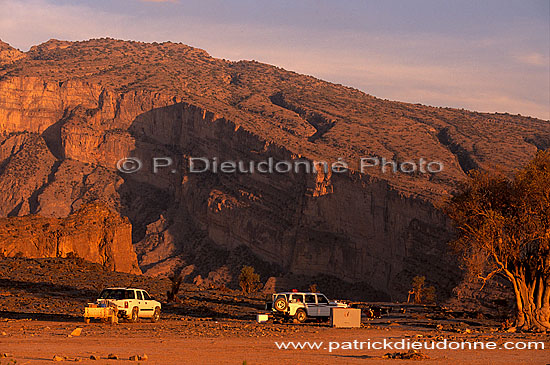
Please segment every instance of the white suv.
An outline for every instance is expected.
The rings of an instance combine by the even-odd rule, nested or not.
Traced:
[[[107,306],[111,305],[116,307],[118,311],[118,317],[128,319],[132,322],[137,322],[138,318],[147,318],[154,322],[158,321],[160,317],[161,303],[151,298],[151,297],[145,290],[132,288],[108,288],[103,290],[97,300],[97,304],[100,306]]]
[[[348,308],[347,304],[334,301],[329,301],[326,296],[320,293],[302,292],[292,292],[287,292],[277,293],[272,295],[272,302],[267,303],[266,309],[271,310],[273,314],[288,318],[292,317],[301,323],[305,322],[308,317],[328,319],[330,316],[332,308]]]

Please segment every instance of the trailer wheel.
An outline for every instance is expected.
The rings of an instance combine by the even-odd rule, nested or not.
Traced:
[[[130,322],[136,323],[138,321],[139,315],[139,311],[137,307],[134,307],[132,310],[132,312],[130,318]]]
[[[118,318],[116,314],[115,314],[110,317],[109,322],[112,326],[113,325],[118,323]]]

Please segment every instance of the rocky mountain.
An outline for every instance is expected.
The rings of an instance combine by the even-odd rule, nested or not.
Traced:
[[[20,58],[24,57],[24,53],[12,47],[8,44],[0,40],[0,64],[5,64],[13,62]]]
[[[132,227],[128,220],[100,205],[91,203],[64,218],[51,218],[34,215],[27,215],[23,217],[0,218],[0,256],[5,257],[47,258],[56,257],[80,257],[85,258],[89,261],[103,265],[107,269],[135,274],[141,273],[137,263],[136,255],[132,245],[131,234]]]
[[[460,278],[456,260],[447,254],[447,242],[453,237],[447,219],[437,208],[469,170],[476,168],[510,171],[532,158],[537,150],[550,147],[550,121],[506,114],[491,114],[383,100],[357,90],[253,61],[232,62],[211,57],[204,51],[181,44],[128,42],[110,39],[97,39],[80,42],[50,40],[25,52],[0,57],[0,215],[11,217],[36,214],[46,217],[65,217],[90,202],[99,201],[131,220],[132,238],[141,270],[159,275],[192,264],[203,274],[223,267],[235,252],[244,253],[247,260],[258,260],[258,269],[268,276],[272,272],[335,277],[348,282],[361,282],[396,299],[405,297],[412,276],[422,274],[442,292],[448,294]],[[187,162],[190,157],[249,162],[276,161],[346,161],[350,168],[344,172],[329,171],[278,173],[192,173]],[[398,162],[437,161],[444,168],[438,173],[383,172],[379,167],[360,168],[360,158]],[[144,163],[140,172],[122,173],[115,167],[120,159],[133,156]],[[156,157],[171,157],[172,165],[153,173],[152,160]]]

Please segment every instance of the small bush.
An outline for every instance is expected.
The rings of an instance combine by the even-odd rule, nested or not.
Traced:
[[[259,274],[255,273],[254,267],[249,266],[243,266],[243,267],[239,276],[239,285],[243,293],[247,294],[255,292],[259,290],[261,286]]]
[[[181,284],[183,280],[183,275],[179,274],[175,274],[168,277],[171,282],[171,288],[167,293],[167,301],[170,302],[174,302],[178,303],[182,300],[178,297],[178,293],[180,289]]]
[[[436,291],[435,286],[425,287],[425,276],[414,276],[412,283],[412,289],[411,293],[414,294],[414,303],[419,304],[431,304],[435,302],[436,298]]]

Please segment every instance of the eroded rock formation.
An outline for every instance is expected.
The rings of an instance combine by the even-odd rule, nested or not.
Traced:
[[[37,215],[28,215],[21,217],[0,218],[0,255],[6,257],[14,257],[18,256],[32,258],[57,257],[65,257],[70,256],[83,258],[91,262],[98,263],[112,270],[131,273],[141,273],[137,263],[136,255],[132,245],[131,236],[132,227],[127,218],[122,218],[116,213],[99,204],[88,204],[79,210],[65,218],[50,218]]]

